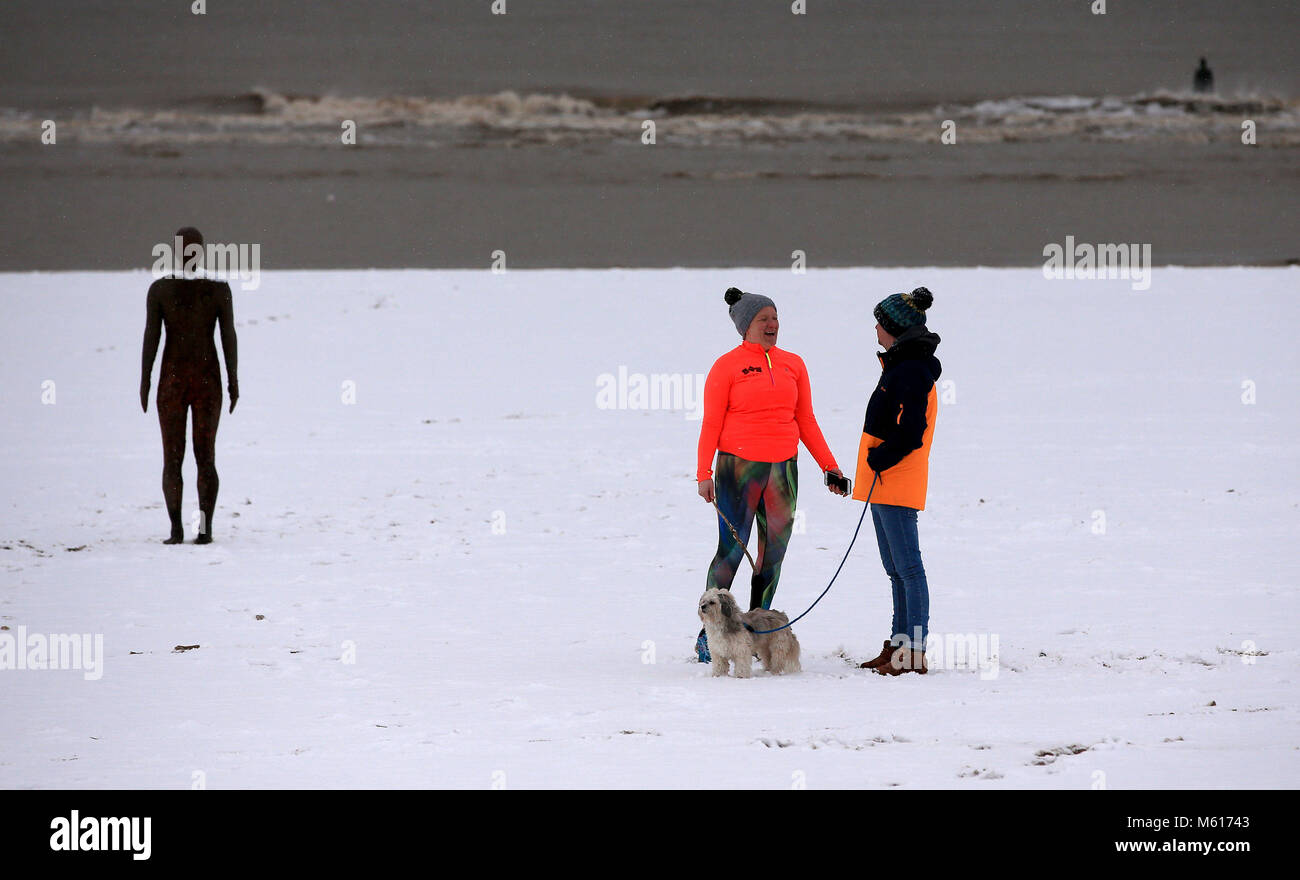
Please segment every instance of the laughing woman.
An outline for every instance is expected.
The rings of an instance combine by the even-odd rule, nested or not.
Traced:
[[[756,567],[751,579],[750,608],[770,608],[793,525],[798,486],[797,455],[801,440],[824,472],[841,475],[814,416],[807,370],[800,356],[776,347],[779,324],[776,307],[768,297],[731,288],[724,294],[732,321],[744,341],[718,359],[708,374],[704,390],[704,411],[697,453],[698,494],[708,503],[715,503],[740,536],[739,544],[719,516],[719,547],[707,574],[706,587],[730,590],[755,518],[758,524]],[[702,630],[697,640],[697,653],[703,663],[708,661],[707,643]],[[717,453],[716,473],[710,468]],[[847,494],[832,487],[834,494]]]

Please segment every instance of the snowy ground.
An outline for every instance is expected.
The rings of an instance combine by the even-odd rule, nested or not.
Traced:
[[[1300,783],[1297,693],[1300,380],[1293,334],[1300,320],[1296,269],[1168,269],[1143,293],[1123,281],[1046,281],[1038,270],[618,271],[265,273],[260,291],[236,293],[243,400],[222,422],[217,459],[222,485],[212,547],[165,547],[157,418],[135,400],[147,274],[0,274],[0,451],[0,621],[10,632],[103,634],[102,678],[74,670],[0,670],[0,787],[305,787],[392,786],[535,787],[1294,787]],[[736,341],[721,294],[731,284],[772,294],[783,318],[780,344],[806,358],[820,422],[843,468],[852,469],[865,399],[876,376],[869,307],[884,294],[929,285],[947,385],[934,445],[929,509],[921,517],[935,632],[998,637],[998,674],[956,669],[886,680],[845,662],[873,655],[889,626],[889,595],[869,526],[828,598],[796,628],[806,654],[802,676],[713,679],[693,658],[694,608],[715,543],[714,513],[694,493],[695,422],[679,410],[600,409],[595,400],[602,373],[699,374]],[[795,535],[775,607],[798,613],[821,591],[849,540],[861,506],[826,494],[804,450],[804,534]],[[195,508],[193,459],[186,460],[186,517]]]

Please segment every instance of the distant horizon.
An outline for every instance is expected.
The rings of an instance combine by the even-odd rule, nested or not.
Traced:
[[[922,5],[868,5],[845,0],[817,0],[804,15],[791,15],[790,3],[742,4],[727,0],[659,0],[654,4],[548,0],[510,4],[506,15],[492,15],[487,2],[420,6],[340,0],[323,9],[314,0],[226,0],[203,15],[191,15],[189,4],[150,0],[118,0],[109,8],[52,7],[41,0],[9,0],[0,9],[0,31],[19,36],[0,60],[5,106],[62,108],[168,104],[214,96],[240,96],[260,87],[283,94],[318,94],[450,96],[514,91],[587,91],[610,95],[754,97],[860,106],[919,105],[1015,94],[1129,95],[1160,88],[1189,89],[1199,58],[1207,57],[1220,91],[1254,90],[1290,96],[1300,94],[1300,69],[1290,63],[1298,11],[1284,0],[1242,0],[1232,3],[1151,0],[1138,5],[1111,4],[1105,15],[1093,15],[1090,3],[1044,4],[1035,0],[934,0]],[[150,53],[133,50],[142,22],[148,26]]]

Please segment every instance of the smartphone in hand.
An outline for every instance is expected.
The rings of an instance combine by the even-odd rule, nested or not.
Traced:
[[[825,478],[825,484],[829,487],[834,487],[839,489],[847,495],[851,492],[851,481],[848,477],[842,476],[837,476],[828,471],[824,472]]]

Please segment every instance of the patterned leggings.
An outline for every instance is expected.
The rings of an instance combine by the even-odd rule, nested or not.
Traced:
[[[718,507],[736,529],[742,543],[736,543],[723,520],[718,517],[719,547],[707,574],[706,587],[730,589],[744,553],[743,543],[748,541],[752,523],[757,518],[758,537],[755,561],[757,568],[751,578],[750,608],[770,608],[779,579],[781,566],[792,531],[798,490],[797,458],[775,463],[747,461],[732,454],[720,452],[717,458],[714,481]]]

